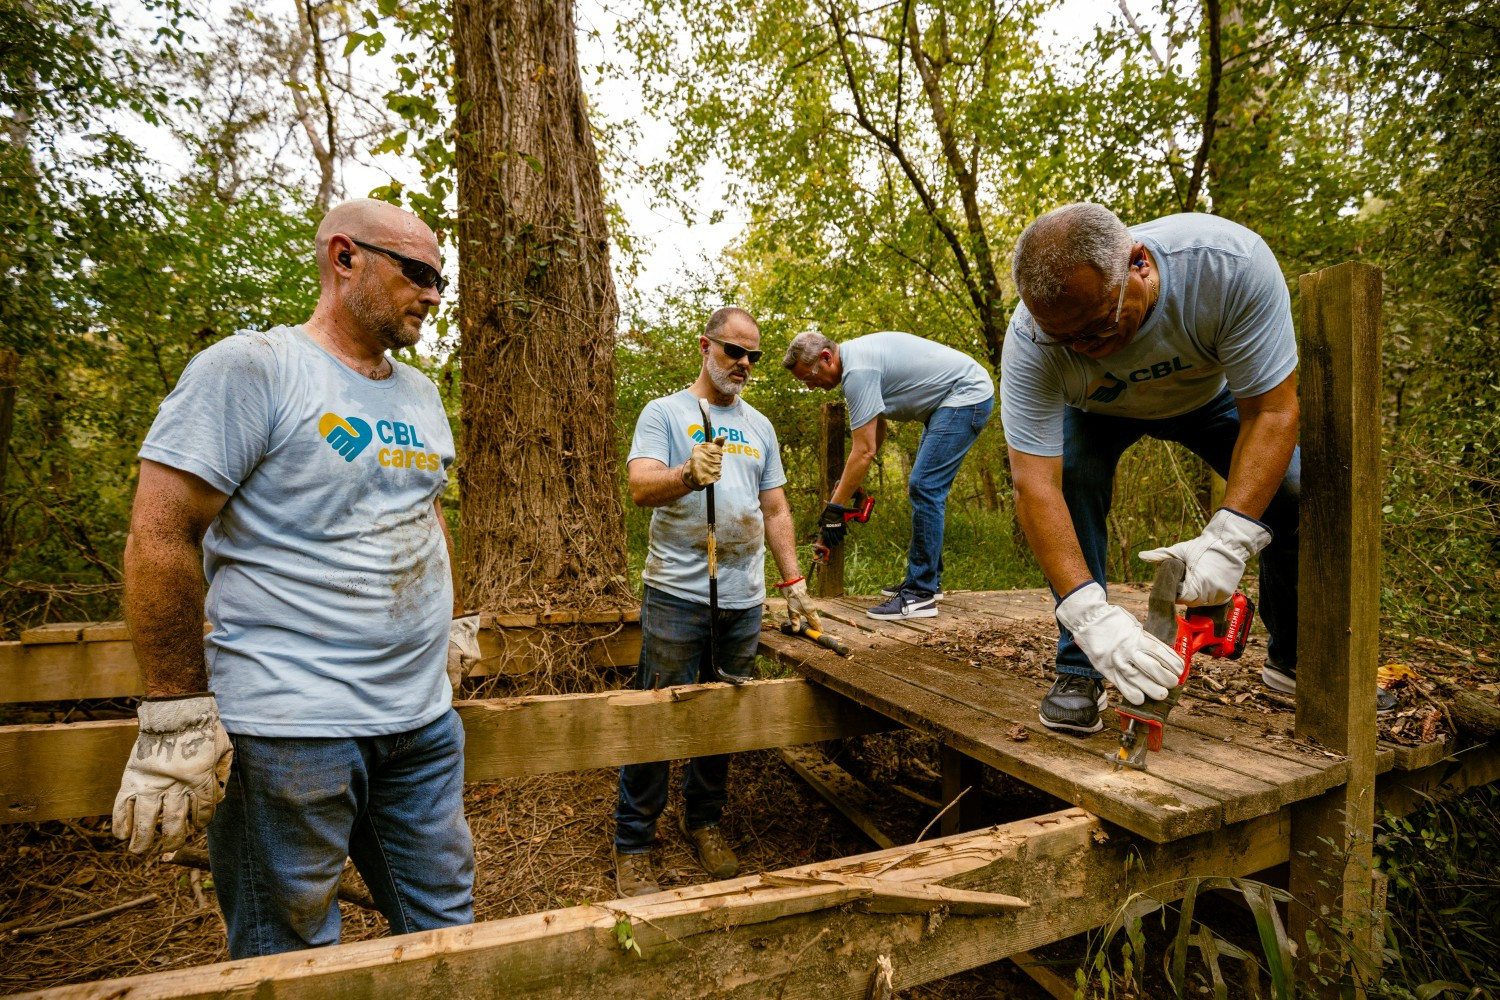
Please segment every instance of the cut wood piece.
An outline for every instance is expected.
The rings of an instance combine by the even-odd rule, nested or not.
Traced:
[[[925,886],[829,871],[817,871],[791,875],[763,874],[760,879],[764,884],[786,886],[819,885],[834,884],[862,890],[869,894],[862,902],[872,912],[898,913],[903,912],[927,912],[942,907],[955,914],[982,915],[1031,907],[1029,902],[1014,896],[991,892],[980,892],[941,886]]]
[[[818,793],[880,848],[895,847],[895,842],[872,817],[881,809],[879,799],[874,793],[846,771],[829,760],[822,752],[811,746],[781,747],[779,756]]]
[[[1381,751],[1389,750],[1394,759],[1393,768],[1400,771],[1420,770],[1432,766],[1449,755],[1449,739],[1445,737],[1426,744],[1408,745],[1382,742],[1378,746]]]
[[[81,634],[81,640],[87,642],[110,641],[128,641],[130,637],[129,629],[126,623],[122,621],[115,622],[104,622],[89,624],[84,627]]]
[[[877,913],[838,904],[855,891],[843,885],[767,887],[758,876],[642,897],[314,950],[54,990],[53,1000],[130,996],[133,1000],[249,995],[271,1000],[360,996],[376,1000],[407,1000],[419,996],[497,995],[562,1000],[647,996],[725,1000],[864,1000],[879,957],[888,958],[898,992],[1093,928],[1134,892],[1148,890],[1169,901],[1184,875],[1246,875],[1286,860],[1284,816],[1266,817],[1221,832],[1167,845],[1150,844],[1108,827],[1080,810],[1067,810],[969,834],[780,873],[789,876],[883,872],[879,879],[925,888],[946,887],[1048,900],[1048,904],[977,917],[950,912],[940,923],[921,913]],[[619,948],[614,929],[624,920],[641,949],[638,955]]]
[[[58,643],[70,643],[79,641],[82,631],[91,623],[83,622],[49,623],[22,631],[19,637],[21,643],[25,645],[36,645]]]
[[[893,722],[805,679],[755,681],[742,686],[715,684],[637,691],[457,702],[466,733],[465,779],[488,780],[777,747],[893,729]],[[104,722],[0,727],[0,822],[30,822],[110,813],[125,760],[136,739],[136,721],[132,719]]]

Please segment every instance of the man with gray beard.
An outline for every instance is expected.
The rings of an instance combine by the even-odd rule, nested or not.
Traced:
[[[822,627],[797,563],[792,516],[782,486],[786,482],[773,425],[740,396],[761,353],[759,327],[747,311],[729,306],[713,313],[697,343],[703,359],[698,379],[687,389],[648,402],[638,419],[628,459],[628,484],[634,504],[654,508],[643,580],[641,657],[635,684],[643,690],[712,680],[713,655],[722,673],[749,675],[755,661],[765,596],[764,557],[767,542],[783,581],[775,585],[786,599],[788,614],[804,616],[814,628]],[[621,897],[657,892],[649,853],[669,791],[669,761],[632,765],[621,768],[614,845],[617,885]],[[706,871],[722,880],[737,873],[737,858],[719,828],[726,799],[729,754],[693,759],[685,768],[679,827]],[[716,647],[711,651],[705,487],[715,485],[718,597]],[[715,437],[706,435],[699,401],[707,402]]]
[[[476,617],[461,615],[441,497],[455,453],[447,417],[433,383],[385,352],[417,343],[424,318],[445,289],[435,236],[421,221],[388,203],[356,200],[331,209],[315,234],[321,295],[308,322],[225,337],[193,358],[161,408],[145,441],[125,558],[125,605],[147,693],[139,708],[140,733],[114,806],[113,830],[136,853],[171,850],[204,827],[233,959],[337,943],[341,929],[336,895],[346,858],[352,858],[394,934],[472,922],[473,850],[462,802],[464,732],[452,702],[451,677],[477,658]]]

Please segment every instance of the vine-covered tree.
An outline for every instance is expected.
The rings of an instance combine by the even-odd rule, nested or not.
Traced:
[[[463,266],[460,282],[463,456],[460,466],[463,590],[470,608],[508,611],[597,605],[629,596],[623,515],[616,480],[614,353],[617,302],[611,270],[602,183],[577,61],[572,0],[458,0],[453,17],[457,88],[458,247]]]

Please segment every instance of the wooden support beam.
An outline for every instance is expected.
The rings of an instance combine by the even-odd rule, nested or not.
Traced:
[[[466,731],[466,780],[489,780],[777,747],[888,730],[896,725],[883,716],[803,679],[756,681],[745,685],[703,684],[649,691],[628,690],[591,694],[528,697],[456,703]],[[132,720],[0,727],[0,822],[24,822],[110,813],[123,765],[136,739],[136,721]]]
[[[783,760],[819,794],[869,838],[878,848],[893,848],[897,844],[873,818],[881,809],[881,802],[874,793],[845,770],[828,759],[823,752],[813,746],[782,747],[780,754]]]
[[[846,408],[843,402],[824,402],[820,409],[819,438],[818,453],[819,457],[818,514],[830,498],[842,473],[845,461]],[[844,546],[834,546],[827,564],[820,566],[814,589],[815,596],[834,597],[844,594]]]
[[[865,998],[880,955],[890,959],[895,990],[904,990],[1049,943],[1096,926],[1138,889],[1174,899],[1187,875],[1246,875],[1286,860],[1288,820],[1283,812],[1168,844],[1155,844],[1100,821],[1082,810],[1069,810],[908,847],[792,869],[769,878],[754,876],[623,900],[314,950],[52,990],[31,996],[65,1000],[127,996],[135,1000],[253,995],[264,1000],[352,997],[403,1000],[416,996],[493,996],[579,999],[669,995],[675,998],[834,1000]],[[904,896],[923,905],[945,888],[975,907],[995,893],[1033,902],[980,915],[880,912],[869,882],[879,882],[893,902]],[[622,921],[640,948],[639,954],[622,950],[615,937]]]
[[[1381,465],[1380,377],[1381,271],[1371,265],[1349,262],[1301,277],[1302,314],[1300,375],[1302,467],[1296,734],[1344,755],[1348,761],[1347,784],[1293,806],[1289,888],[1295,900],[1288,913],[1291,939],[1304,946],[1297,976],[1312,996],[1340,997],[1348,974],[1343,942],[1350,934],[1362,939],[1373,918],[1371,902],[1376,739],[1374,695],[1378,661]],[[1324,952],[1311,959],[1304,944],[1310,931],[1322,941]]]
[[[0,642],[0,704],[136,697],[144,692],[132,642],[123,623],[56,623],[25,632],[19,642]],[[585,643],[585,661],[599,667],[629,667],[639,662],[640,639],[639,610],[573,616],[576,621],[553,621],[569,614],[485,616],[478,638],[483,658],[470,676],[525,675],[548,661],[565,644]]]

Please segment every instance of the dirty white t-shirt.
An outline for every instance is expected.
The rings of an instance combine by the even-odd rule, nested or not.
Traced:
[[[1040,347],[1028,337],[1029,312],[1018,303],[1003,346],[1001,385],[1002,422],[1007,443],[1021,452],[1048,457],[1063,454],[1063,407],[1148,420],[1182,415],[1210,402],[1227,385],[1238,399],[1272,390],[1296,370],[1298,359],[1288,288],[1272,251],[1256,233],[1231,221],[1197,212],[1169,216],[1130,228],[1132,235],[1149,249],[1161,279],[1158,303],[1131,343],[1118,353],[1097,361],[1064,347]]]
[[[786,483],[775,432],[769,420],[740,398],[732,407],[709,406],[715,436],[725,435],[722,478],[714,485],[719,607],[739,610],[759,606],[765,599],[764,560],[764,528],[759,493]],[[643,582],[680,598],[708,604],[706,491],[696,491],[654,510],[650,526],[648,550],[642,576]],[[649,402],[639,415],[627,461],[651,457],[674,469],[689,459],[693,445],[705,439],[698,399],[687,389]]]
[[[195,356],[162,404],[139,457],[192,473],[229,498],[205,535],[206,615],[213,629],[205,640],[210,684],[228,732],[273,737],[384,735],[419,728],[447,712],[452,698],[444,667],[454,597],[445,537],[434,508],[455,454],[450,428],[438,392],[426,375],[397,361],[387,380],[366,379],[329,354],[297,326],[227,337]]]

